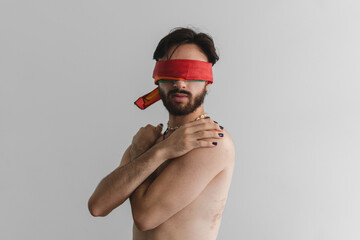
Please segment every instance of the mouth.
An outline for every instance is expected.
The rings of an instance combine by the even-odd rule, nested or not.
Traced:
[[[174,96],[177,97],[187,97],[187,94],[177,93],[171,95],[174,97]]]
[[[171,95],[173,99],[177,102],[181,102],[185,101],[188,97],[187,94],[176,93]]]

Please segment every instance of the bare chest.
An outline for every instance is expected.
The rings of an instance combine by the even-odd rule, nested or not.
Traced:
[[[134,239],[136,240],[175,239],[186,239],[190,240],[194,239],[216,239],[217,234],[220,226],[223,211],[226,203],[233,170],[233,165],[226,168],[211,180],[204,190],[199,195],[196,199],[180,211],[175,214],[165,222],[152,230],[144,232],[139,231],[134,224],[133,231]],[[153,173],[155,178],[161,174],[172,160],[168,160]],[[160,137],[156,143],[161,142],[164,138]]]
[[[137,229],[135,225],[133,227],[133,232],[134,240],[154,240],[171,239],[175,240],[179,239],[196,240],[200,239],[215,240],[217,236],[220,226],[224,209],[226,203],[231,177],[231,173],[224,172],[214,178],[203,191],[194,201],[156,228],[149,231],[143,232]]]

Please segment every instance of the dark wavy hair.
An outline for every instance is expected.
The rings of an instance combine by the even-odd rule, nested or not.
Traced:
[[[176,47],[173,52],[175,51],[177,47],[183,44],[191,44],[189,43],[195,44],[202,50],[207,57],[209,62],[213,65],[220,59],[216,51],[213,40],[210,36],[204,33],[198,33],[191,29],[179,27],[172,29],[168,35],[161,39],[153,55],[153,59],[157,61],[168,53],[169,49],[176,45]]]

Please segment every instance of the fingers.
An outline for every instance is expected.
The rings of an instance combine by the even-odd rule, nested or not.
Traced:
[[[221,126],[216,122],[210,119],[202,119],[197,121],[191,122],[192,123],[186,125],[183,130],[185,134],[185,136],[187,135],[187,139],[193,142],[193,146],[196,148],[203,147],[215,147],[217,146],[217,142],[224,137],[224,134],[223,127]]]
[[[199,131],[193,134],[193,136],[196,140],[209,139],[209,138],[214,139],[220,139],[224,137],[224,133],[222,132],[211,130],[213,131]]]
[[[156,126],[156,131],[160,134],[162,134],[163,124],[161,123]]]
[[[162,135],[163,124],[161,123],[156,126],[156,127],[150,124],[149,124],[145,127],[148,132],[151,132],[155,135],[153,136],[158,136]]]
[[[202,119],[200,120],[191,122],[187,124],[183,125],[183,128],[186,128],[187,133],[191,134],[194,133],[201,131],[206,131],[213,130],[221,132],[223,132],[223,127],[221,126],[216,122],[210,119]]]
[[[156,126],[156,130],[161,133],[163,126],[163,125],[164,124],[160,123]]]
[[[199,140],[201,141],[197,141],[198,146],[196,147],[201,148],[206,148],[215,147],[217,146],[217,142],[211,141]]]
[[[152,129],[153,130],[157,132],[161,132],[163,127],[163,124],[161,123],[156,126],[156,127],[150,124],[148,124],[144,127],[141,127],[141,129],[145,129],[144,128],[148,130]]]
[[[145,126],[140,128],[134,137],[146,136],[150,137],[153,136],[157,136],[162,135],[162,132],[163,124],[159,123],[156,127],[150,124],[148,124]]]

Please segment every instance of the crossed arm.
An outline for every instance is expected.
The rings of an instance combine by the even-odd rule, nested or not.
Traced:
[[[90,213],[94,216],[106,216],[115,208],[122,204],[145,179],[151,174],[166,160],[160,150],[155,147],[150,149],[135,160],[137,161],[130,161],[130,155],[131,145],[125,152],[122,160],[120,166],[103,179],[101,181],[88,201],[88,206]]]
[[[188,153],[172,161],[158,177],[152,182],[148,180],[141,184],[130,197],[132,212],[135,223],[139,230],[144,231],[155,228],[161,224],[195,200],[213,178],[223,170],[226,166],[233,153],[229,147],[228,141],[223,141],[215,148],[201,148],[195,149]]]
[[[162,193],[162,181],[168,181],[169,176],[176,174],[176,169],[181,168],[184,163],[192,160],[199,161],[200,166],[202,162],[199,156],[204,154],[199,150],[203,148],[211,149],[216,147],[211,143],[215,139],[219,140],[218,132],[222,132],[219,126],[209,119],[205,119],[187,124],[182,128],[174,132],[170,137],[158,144],[153,145],[155,141],[161,134],[161,129],[150,125],[140,129],[133,139],[132,145],[128,148],[124,154],[121,165],[112,172],[101,181],[90,198],[88,204],[89,210],[93,216],[105,216],[110,213],[113,209],[120,205],[134,192],[132,208],[135,221],[147,228],[148,216],[152,217],[152,213],[158,211],[152,207],[143,212],[144,209],[153,204],[145,205],[141,204],[141,196],[146,196],[145,200],[151,200],[149,203],[153,202],[153,196],[156,198]],[[170,163],[166,170],[173,169],[174,173],[167,171],[161,174],[156,179],[151,185],[148,178],[160,165],[169,159],[179,158]],[[186,169],[181,176],[185,179],[187,175],[191,175],[191,169],[187,173]],[[149,186],[149,193],[156,193],[154,195],[143,195]],[[182,208],[181,206],[169,212],[173,214]],[[186,164],[190,167],[198,168],[199,166]],[[209,173],[215,176],[213,170],[209,169]],[[165,221],[167,218],[163,216],[158,218]],[[137,146],[143,146],[143,149],[137,150]],[[185,154],[190,153],[192,153],[185,158]],[[209,156],[207,157],[215,159],[214,156]],[[170,191],[169,196],[174,195]],[[182,186],[173,186],[179,188]]]

